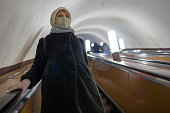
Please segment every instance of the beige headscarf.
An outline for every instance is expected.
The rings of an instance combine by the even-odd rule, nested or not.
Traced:
[[[60,7],[55,10],[53,12],[50,19],[51,26],[54,27],[55,26],[55,22],[56,14],[61,10],[66,10],[69,14],[71,16],[70,12],[68,11],[69,10],[64,7]]]

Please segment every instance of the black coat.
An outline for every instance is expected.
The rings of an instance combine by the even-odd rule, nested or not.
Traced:
[[[21,77],[21,80],[25,79],[29,79],[31,82],[30,89],[42,78],[42,102],[41,113],[105,113],[103,105],[101,101],[98,90],[95,83],[94,78],[88,66],[88,62],[83,40],[78,38],[72,33],[52,33],[46,36],[46,54],[44,53],[43,44],[43,38],[40,39],[37,47],[36,54],[33,64],[30,70],[26,74]]]

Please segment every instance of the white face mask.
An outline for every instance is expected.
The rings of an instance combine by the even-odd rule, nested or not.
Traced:
[[[59,26],[67,28],[70,27],[71,21],[70,19],[65,16],[61,16],[63,17],[57,17],[55,21],[55,24],[59,25]]]

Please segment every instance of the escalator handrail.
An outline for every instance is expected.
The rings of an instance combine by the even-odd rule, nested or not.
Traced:
[[[142,61],[156,63],[161,64],[170,65],[170,62],[161,61],[155,60],[142,59],[130,57],[125,56],[121,56],[121,58],[132,59],[133,60]]]
[[[10,113],[17,112],[21,112],[24,107],[28,101],[36,91],[39,87],[41,83],[42,80],[41,80],[31,89],[27,89],[26,93],[24,95],[20,95],[22,94],[17,92],[15,94],[14,92],[12,96],[12,94],[8,94],[8,93],[3,96],[0,100],[0,109],[1,107],[0,112],[3,113]],[[4,102],[5,97],[7,100],[7,102]]]

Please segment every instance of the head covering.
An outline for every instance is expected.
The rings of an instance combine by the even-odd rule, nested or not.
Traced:
[[[69,10],[64,7],[60,7],[55,10],[53,12],[50,19],[51,26],[54,27],[55,25],[55,21],[56,15],[60,10],[64,10],[68,12],[71,17],[71,15],[69,11],[67,11]]]

